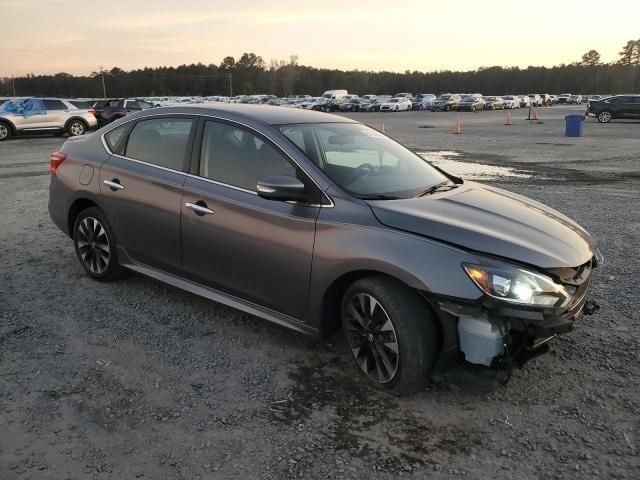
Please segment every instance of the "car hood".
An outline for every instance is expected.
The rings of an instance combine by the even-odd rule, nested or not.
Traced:
[[[504,190],[471,182],[467,182],[453,190],[415,198],[398,200],[367,201],[377,219],[386,226],[435,239],[471,250],[507,258],[542,268],[573,267],[580,266],[593,257],[596,248],[594,240],[584,229],[564,215],[538,202]]]

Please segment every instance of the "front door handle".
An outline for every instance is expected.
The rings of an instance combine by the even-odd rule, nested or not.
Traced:
[[[112,191],[123,190],[125,189],[125,186],[120,183],[118,179],[115,179],[111,180],[104,180],[104,184],[110,187]]]
[[[201,216],[208,214],[214,214],[215,212],[207,207],[206,203],[203,201],[199,201],[195,203],[187,202],[185,204],[186,207],[192,210],[197,214]]]

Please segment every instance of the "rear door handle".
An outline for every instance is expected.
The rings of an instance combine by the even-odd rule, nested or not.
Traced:
[[[110,187],[113,191],[126,189],[125,188],[125,186],[120,183],[118,179],[117,179],[110,180],[104,180],[104,184]]]
[[[201,216],[203,215],[210,214],[214,214],[215,212],[207,207],[206,203],[202,201],[199,201],[195,203],[187,202],[185,204],[186,207],[192,210],[197,214]]]

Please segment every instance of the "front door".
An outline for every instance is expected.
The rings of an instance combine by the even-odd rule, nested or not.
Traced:
[[[119,142],[118,153],[111,156],[100,168],[100,183],[102,202],[106,215],[113,228],[118,245],[123,248],[132,260],[174,273],[180,269],[180,222],[182,187],[186,178],[186,167],[195,123],[193,119],[176,117],[158,118],[138,121],[124,140]]]
[[[207,120],[204,125],[198,167],[184,184],[182,206],[182,229],[183,269],[193,280],[227,293],[297,319],[303,319],[306,313],[316,221],[320,207],[303,204],[266,200],[256,194],[257,180],[276,175],[288,175],[300,178],[310,191],[315,187],[301,170],[276,147],[256,132],[234,124]]]

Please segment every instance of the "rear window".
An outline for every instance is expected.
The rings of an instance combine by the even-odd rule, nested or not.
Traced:
[[[107,144],[112,152],[116,152],[116,149],[120,140],[128,125],[124,124],[108,132],[104,137]]]
[[[189,119],[167,118],[139,121],[129,135],[126,151],[127,157],[174,170],[182,171],[184,167],[186,149],[193,122]]]
[[[68,108],[67,107],[62,101],[58,100],[51,100],[45,99],[44,101],[43,99],[44,107],[47,110],[65,110]]]
[[[88,102],[82,101],[72,101],[68,102],[70,103],[75,107],[79,109],[87,110],[91,108]]]

